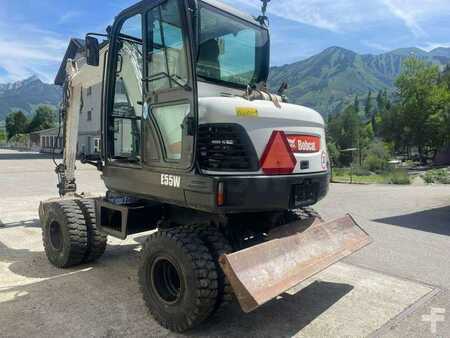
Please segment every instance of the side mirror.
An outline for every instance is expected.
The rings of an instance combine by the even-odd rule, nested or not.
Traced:
[[[99,66],[100,52],[99,43],[97,39],[93,37],[87,35],[86,40],[86,56],[87,64],[91,66],[95,66],[95,67]]]

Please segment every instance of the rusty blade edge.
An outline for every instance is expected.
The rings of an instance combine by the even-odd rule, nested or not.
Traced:
[[[343,223],[350,220],[355,228],[361,231],[361,240],[354,242],[351,247],[343,247],[342,250],[337,250],[318,258],[317,264],[307,264],[302,275],[300,272],[296,275],[289,276],[286,280],[282,280],[270,288],[256,293],[252,295],[249,290],[245,287],[244,283],[238,276],[230,259],[233,255],[237,255],[243,252],[248,253],[252,248],[246,249],[240,252],[228,255],[223,255],[219,261],[222,268],[229,281],[232,286],[234,291],[243,311],[247,313],[253,310],[305,280],[314,276],[329,267],[337,263],[343,259],[355,253],[373,242],[368,233],[361,228],[351,215],[344,216],[346,217],[322,224],[322,226],[332,223]],[[268,242],[261,244],[266,246]]]
[[[231,285],[237,299],[242,309],[246,314],[254,310],[260,306],[252,295],[248,292],[246,287],[243,284],[234,271],[226,255],[224,255],[219,258],[219,262],[227,278]]]

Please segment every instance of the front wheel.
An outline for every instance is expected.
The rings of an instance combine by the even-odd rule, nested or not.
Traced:
[[[144,300],[152,315],[159,324],[168,329],[175,332],[182,332],[197,326],[209,317],[215,308],[218,291],[218,275],[216,266],[208,249],[194,231],[187,228],[160,231],[150,236],[144,244],[139,271],[139,281]]]
[[[41,217],[42,225],[43,243],[48,260],[55,266],[61,268],[73,267],[82,263],[86,253],[88,241],[87,236],[87,230],[86,225],[82,211],[73,200],[65,200],[49,203],[46,208],[45,217]]]

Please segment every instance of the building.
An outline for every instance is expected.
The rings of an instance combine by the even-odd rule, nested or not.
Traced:
[[[77,148],[79,156],[88,155],[95,155],[100,152],[101,118],[102,71],[104,66],[95,67],[87,66],[85,58],[85,41],[80,39],[71,39],[63,60],[55,79],[55,85],[63,86],[66,78],[66,64],[69,59],[75,60],[81,72],[86,72],[86,84],[83,88],[82,99],[79,120],[79,135]],[[101,49],[104,53],[105,48]]]
[[[79,123],[78,152],[79,154],[90,155],[98,154],[100,152],[101,106],[101,90],[102,92],[101,84],[89,86],[83,90],[83,105],[80,112]]]
[[[29,148],[33,151],[41,152],[46,153],[53,153],[53,150],[55,150],[55,153],[62,153],[63,145],[62,129],[60,133],[59,126],[54,128],[48,129],[30,133],[29,136]]]

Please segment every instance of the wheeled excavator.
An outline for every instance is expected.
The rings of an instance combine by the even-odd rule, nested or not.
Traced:
[[[289,103],[285,94],[285,83],[275,95],[267,89],[270,61],[270,41],[266,11],[268,0],[263,0],[263,14],[255,18],[214,0],[144,0],[121,12],[105,34],[87,34],[85,42],[85,53],[79,58],[67,60],[61,117],[63,121],[64,153],[63,162],[57,167],[59,198],[41,202],[39,210],[46,256],[54,266],[65,268],[93,262],[101,258],[107,246],[107,235],[124,240],[132,235],[151,231],[142,247],[138,274],[140,286],[146,305],[157,322],[172,331],[181,332],[197,326],[235,298],[244,312],[250,312],[324,269],[368,245],[371,239],[349,215],[331,222],[325,222],[309,208],[327,195],[330,179],[330,164],[327,152],[324,119],[313,109]],[[98,98],[101,108],[101,150],[99,159],[87,161],[98,168],[107,190],[106,195],[92,197],[78,193],[75,176],[79,118],[85,89],[97,85],[102,87]]]

